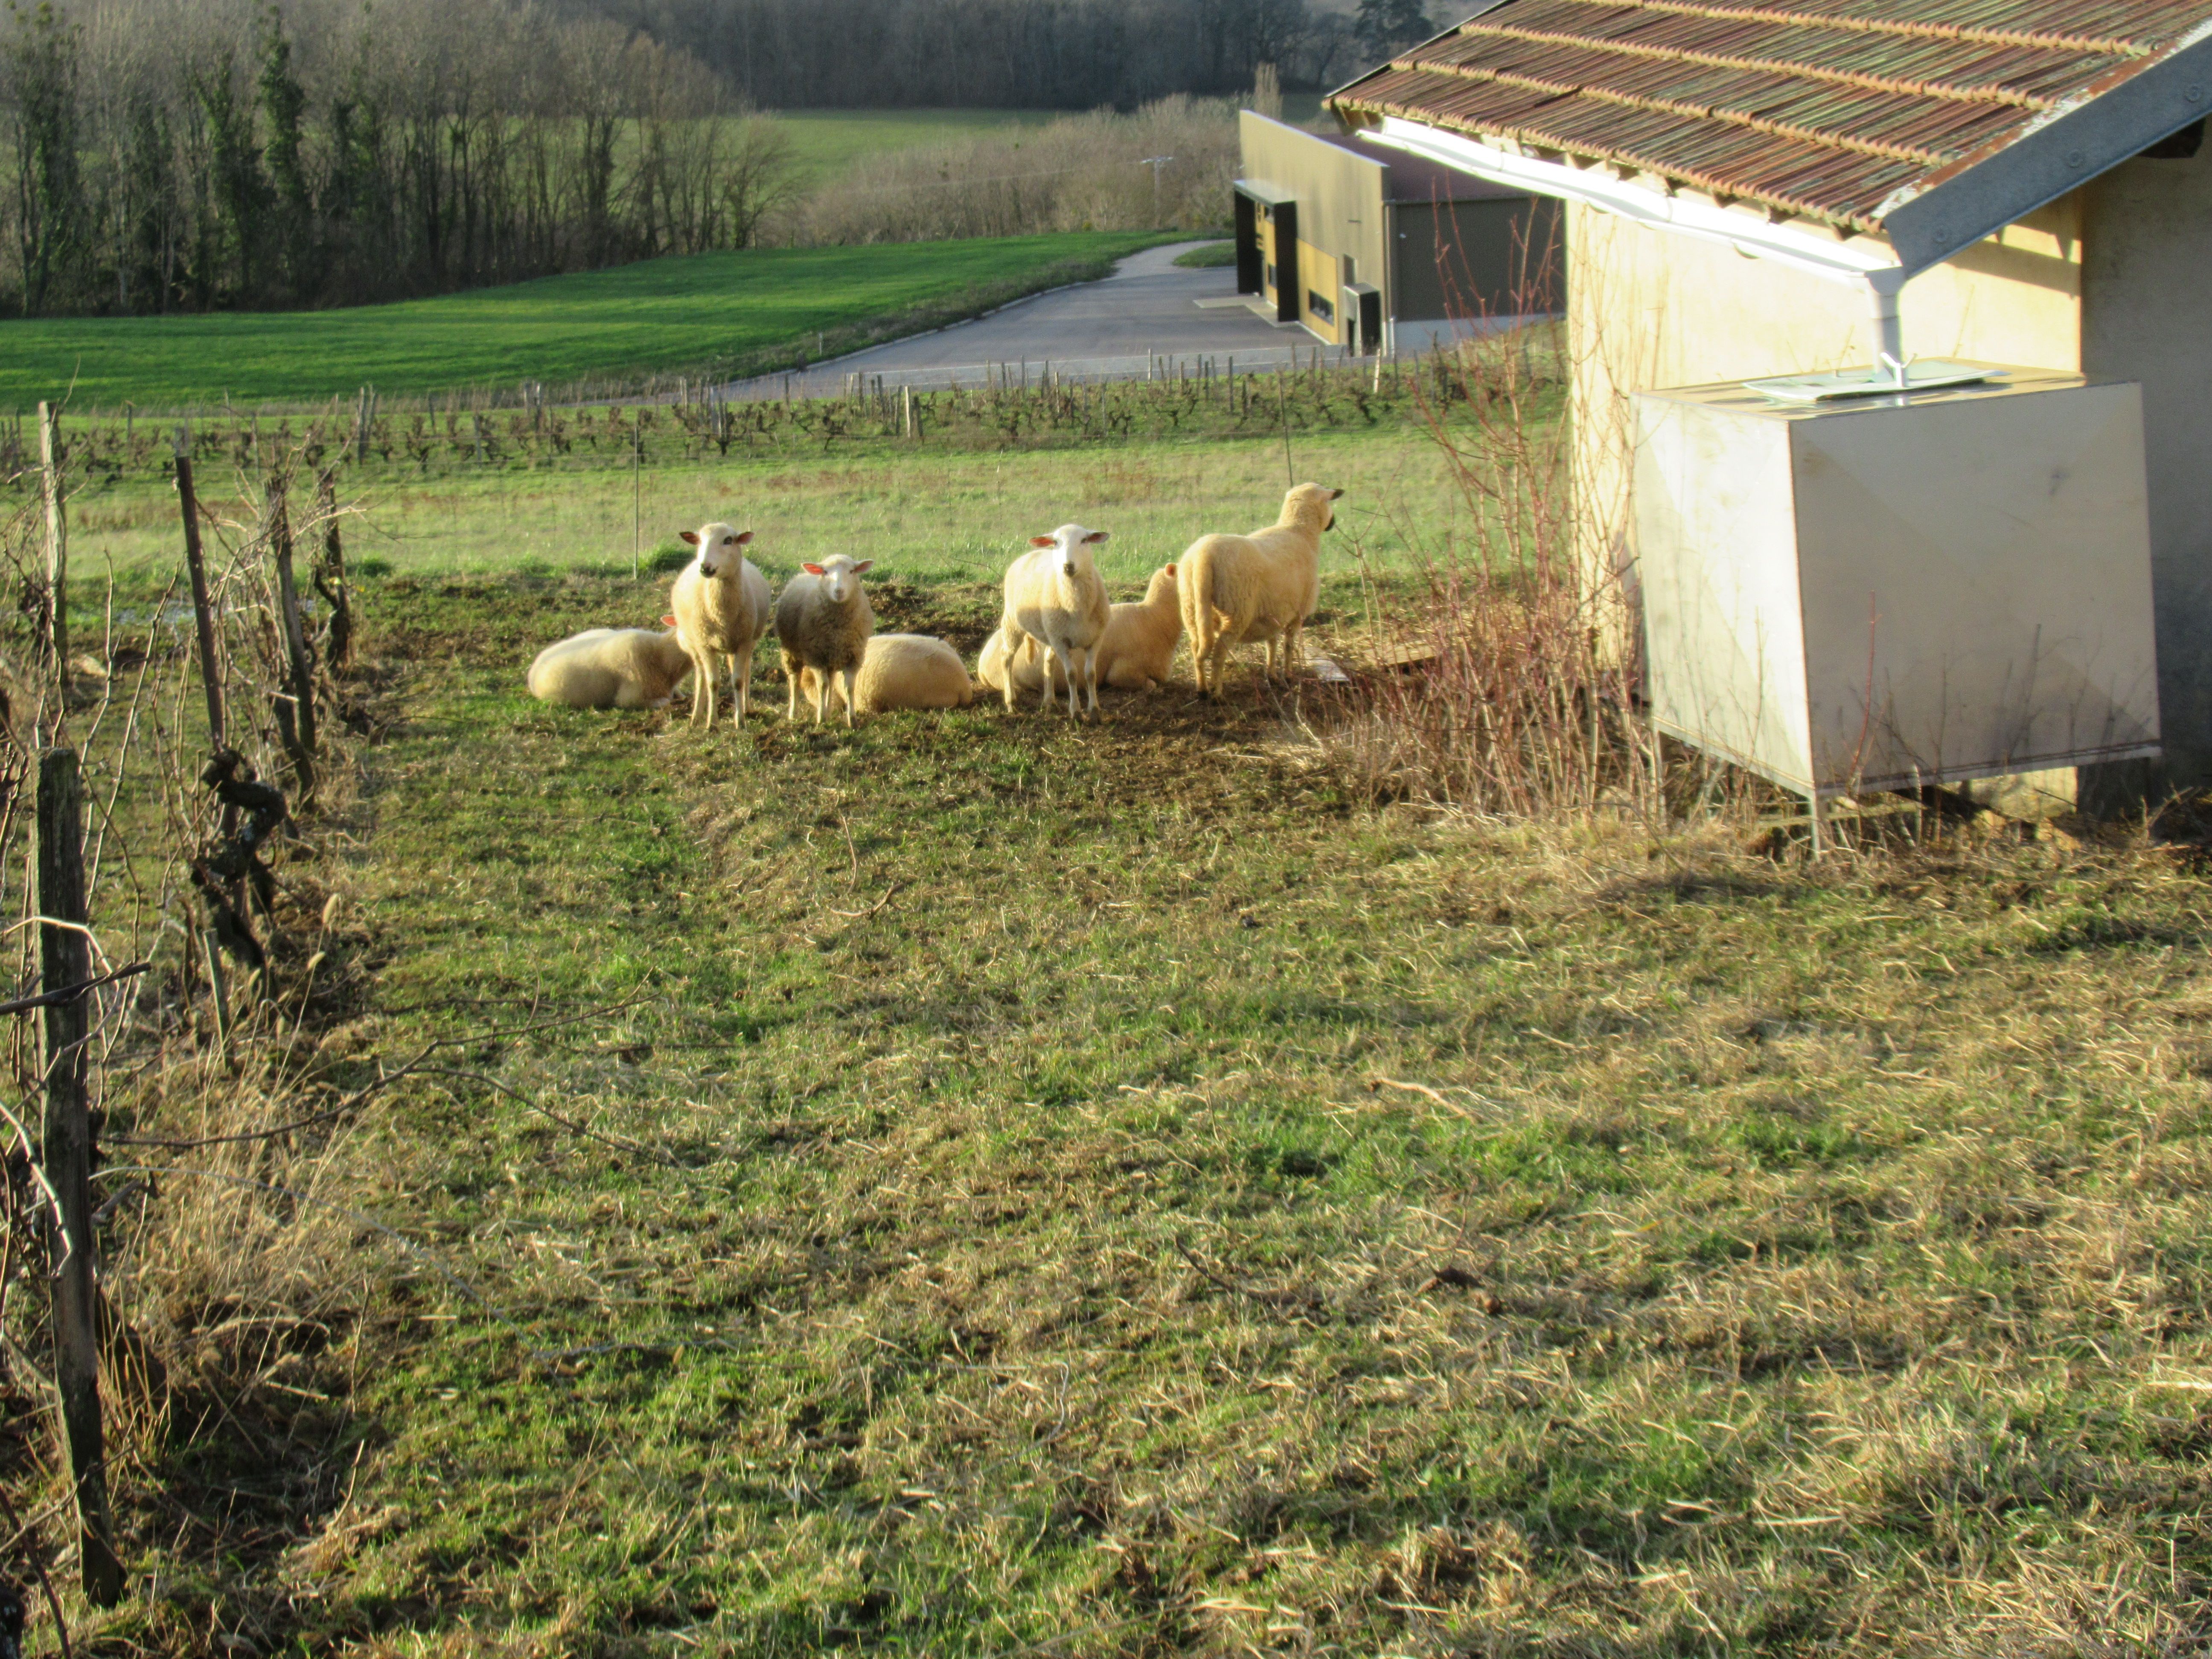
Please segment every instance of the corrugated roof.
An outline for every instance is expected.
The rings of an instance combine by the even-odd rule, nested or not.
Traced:
[[[1605,163],[1850,230],[1875,231],[1895,203],[2023,137],[2051,115],[2126,82],[2212,22],[2212,0],[1505,0],[1333,94],[1330,106],[1352,122],[1392,115],[1580,161]]]

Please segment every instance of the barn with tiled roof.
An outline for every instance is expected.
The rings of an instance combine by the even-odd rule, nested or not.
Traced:
[[[1566,202],[1570,347],[1584,517],[1595,556],[1626,561],[1625,393],[1651,388],[1838,368],[1917,353],[2050,368],[2143,386],[2162,718],[2172,781],[2212,784],[2212,154],[2201,143],[2212,98],[2212,0],[1493,0],[1461,23],[1332,94],[1329,106],[1362,139]]]

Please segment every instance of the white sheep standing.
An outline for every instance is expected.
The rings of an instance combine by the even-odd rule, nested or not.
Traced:
[[[1197,684],[1201,696],[1219,696],[1228,652],[1237,644],[1264,641],[1267,649],[1267,672],[1275,673],[1279,646],[1285,679],[1294,672],[1299,632],[1318,601],[1319,536],[1333,526],[1334,503],[1345,492],[1307,482],[1288,490],[1277,524],[1247,535],[1207,534],[1193,544],[1182,559],[1179,581],[1183,623],[1189,632]]]
[[[807,684],[815,706],[815,723],[819,726],[827,716],[831,678],[842,675],[847,726],[853,726],[856,677],[873,629],[873,613],[860,579],[872,567],[872,560],[857,562],[841,553],[817,563],[808,562],[787,583],[775,607],[775,624],[789,690],[786,718],[796,720],[805,671],[814,671]]]
[[[1097,714],[1096,647],[1108,623],[1110,608],[1091,550],[1108,539],[1108,532],[1070,523],[1048,534],[1031,538],[1030,550],[1017,558],[1008,568],[1004,581],[1005,608],[1000,629],[1011,644],[1018,631],[1036,640],[1048,653],[1068,691],[1070,717],[1079,717],[1078,692],[1088,690],[1088,713]],[[1010,675],[1003,692],[1009,712],[1016,704],[1015,680]],[[1052,702],[1054,691],[1047,685],[1040,699],[1040,708]]]
[[[912,634],[873,635],[866,642],[854,691],[859,714],[871,715],[899,710],[963,708],[973,701],[974,687],[960,655],[940,638]],[[817,676],[812,668],[802,669],[805,695],[816,695]],[[832,684],[833,695],[842,697],[842,687]]]
[[[750,709],[750,684],[756,647],[771,623],[771,592],[765,577],[744,555],[754,534],[717,521],[681,536],[697,550],[695,558],[678,574],[672,590],[672,623],[696,672],[692,723],[712,728],[716,693],[726,661],[734,669],[736,719],[742,725]]]
[[[1095,649],[1098,682],[1114,690],[1152,691],[1165,683],[1183,630],[1176,565],[1169,564],[1152,573],[1143,600],[1112,604],[1107,625]],[[1021,691],[1037,691],[1044,682],[1045,659],[1035,639],[1018,630],[1012,644],[1004,626],[988,639],[978,659],[977,677],[988,688],[1004,693],[1010,676]],[[1055,669],[1053,687],[1056,693],[1066,682]]]
[[[694,663],[673,631],[604,628],[587,630],[549,646],[538,653],[528,671],[527,684],[532,695],[544,701],[583,709],[665,708]]]

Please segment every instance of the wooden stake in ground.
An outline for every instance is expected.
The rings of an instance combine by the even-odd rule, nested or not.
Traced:
[[[321,526],[321,550],[313,568],[313,581],[329,610],[329,621],[325,634],[325,662],[334,674],[349,665],[352,629],[350,599],[336,495],[334,469],[324,469],[318,476],[317,513]]]
[[[47,1179],[59,1200],[58,1226],[50,1221],[51,1305],[56,1380],[77,1501],[83,1593],[98,1606],[113,1606],[124,1593],[123,1571],[113,1550],[103,1448],[95,1322],[94,1238],[89,1188],[93,1144],[87,1099],[90,1017],[84,996],[54,1002],[43,1011],[43,1065],[46,1100],[42,1159]],[[82,986],[91,979],[83,868],[80,771],[76,751],[55,748],[41,754],[36,810],[42,990]]]
[[[636,418],[637,411],[633,411],[632,434],[633,441],[634,526],[633,580],[641,577],[641,422]]]
[[[65,511],[60,471],[61,452],[58,412],[47,402],[38,404],[42,485],[46,518],[47,579],[50,616],[48,641],[64,693],[69,676],[69,664],[66,586],[67,567]]]
[[[294,767],[299,799],[312,797],[315,786],[317,744],[313,692],[313,665],[307,650],[299,607],[294,567],[294,547],[287,501],[288,481],[281,469],[272,469],[265,479],[263,531],[273,557],[277,582],[278,620],[288,662],[285,690],[274,701],[279,733]]]
[[[187,570],[195,612],[199,660],[209,722],[210,750],[220,751],[226,744],[221,673],[217,653],[216,629],[205,571],[187,428],[179,425],[173,437],[177,491],[179,497]]]

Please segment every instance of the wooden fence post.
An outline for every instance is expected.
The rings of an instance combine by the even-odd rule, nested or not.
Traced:
[[[287,501],[289,479],[281,467],[272,467],[264,477],[263,532],[272,553],[277,581],[278,623],[288,663],[285,689],[276,697],[274,709],[281,738],[293,763],[299,796],[302,800],[313,795],[316,781],[316,739],[312,663],[307,648],[299,606],[294,564],[295,551]]]
[[[333,469],[324,469],[318,474],[317,513],[321,523],[321,551],[314,564],[313,577],[316,588],[331,611],[325,637],[325,662],[333,673],[341,672],[349,664],[353,625]]]
[[[84,1594],[98,1606],[113,1606],[123,1594],[123,1571],[112,1547],[98,1382],[94,1231],[89,1189],[92,1139],[87,1099],[90,1018],[83,996],[52,1003],[44,1010],[42,1055],[46,1098],[42,1160],[62,1213],[48,1229],[52,1269],[51,1310],[56,1379],[75,1487]],[[73,750],[58,747],[41,753],[36,812],[42,990],[51,992],[83,984],[90,979],[78,757]]]
[[[187,568],[195,613],[199,659],[209,721],[210,750],[220,751],[226,744],[222,683],[215,626],[205,571],[187,428],[178,426],[173,439],[177,489],[179,497]]]
[[[69,667],[66,584],[67,567],[65,507],[60,472],[61,453],[58,412],[49,404],[42,401],[38,406],[42,485],[44,497],[49,611],[49,643],[65,699]]]

